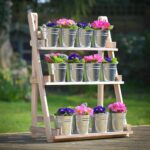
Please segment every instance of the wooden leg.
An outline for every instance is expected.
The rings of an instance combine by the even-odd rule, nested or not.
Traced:
[[[114,84],[114,88],[116,99],[116,101],[123,102],[122,94],[120,84],[116,84],[115,86]]]
[[[98,85],[98,94],[97,105],[103,106],[104,104],[103,105],[104,101],[104,85]]]
[[[35,83],[33,84],[32,85],[32,99],[31,103],[32,115],[32,127],[37,127],[37,105],[38,91],[37,84]],[[32,132],[32,137],[35,138],[36,136],[36,134]]]

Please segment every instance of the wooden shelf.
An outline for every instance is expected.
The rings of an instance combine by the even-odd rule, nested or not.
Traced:
[[[113,138],[122,137],[126,137],[130,135],[131,134],[133,134],[133,131],[125,131],[121,132],[115,132],[99,133],[89,133],[85,135],[79,134],[73,134],[68,136],[64,135],[60,135],[56,136],[53,137],[53,141],[56,142],[72,141],[85,140],[90,139],[94,139],[92,140],[96,139],[100,139]]]
[[[60,51],[64,50],[65,52],[65,50],[74,51],[82,51],[80,50],[85,51],[109,51],[107,52],[111,51],[110,52],[114,51],[118,51],[118,49],[116,48],[108,48],[104,47],[98,48],[93,47],[89,48],[81,47],[39,47],[38,49],[43,51],[46,50],[55,50]]]
[[[111,85],[120,84],[124,84],[124,82],[122,81],[103,81],[99,82],[44,82],[44,85]]]

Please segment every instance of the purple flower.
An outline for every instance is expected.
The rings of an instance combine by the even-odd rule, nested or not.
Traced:
[[[57,115],[62,115],[69,116],[74,114],[74,109],[70,108],[59,108],[56,114]]]
[[[105,60],[110,63],[112,61],[110,57],[105,57]]]
[[[58,25],[56,23],[50,22],[45,25],[48,27],[56,27]]]
[[[65,110],[68,115],[70,115],[74,114],[74,109],[69,108],[65,108],[67,109]]]
[[[77,26],[81,28],[86,28],[84,27],[88,26],[88,24],[83,22],[79,22],[78,24],[77,22]]]
[[[105,113],[105,111],[106,111],[104,107],[100,106],[97,106],[93,108],[94,112],[94,114],[101,113]]]
[[[83,58],[75,53],[74,53],[69,55],[68,60],[73,60],[77,58],[80,60]]]
[[[59,114],[61,115],[65,114],[66,111],[65,108],[59,108],[58,111]]]

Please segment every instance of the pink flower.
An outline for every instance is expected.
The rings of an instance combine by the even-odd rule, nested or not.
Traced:
[[[45,54],[44,58],[46,62],[51,63],[52,63],[52,60],[49,54]]]
[[[55,22],[59,25],[63,27],[68,27],[76,24],[75,21],[70,19],[63,18],[58,20]]]
[[[84,56],[85,63],[86,62],[96,62],[101,63],[103,59],[101,55],[99,54],[93,54],[95,55]]]
[[[93,59],[97,61],[99,63],[101,63],[103,59],[101,55],[99,54],[94,54],[93,57]]]
[[[114,102],[116,103],[110,104],[108,105],[108,109],[112,112],[117,112],[122,113],[127,111],[125,104],[120,102]]]
[[[105,30],[109,29],[110,25],[110,23],[104,20],[96,20],[91,23],[91,27],[95,29],[105,29]]]
[[[92,62],[93,60],[93,56],[91,55],[87,56],[84,56],[85,61],[88,62]]]
[[[81,105],[76,107],[75,110],[75,114],[80,115],[88,115],[92,116],[93,114],[93,109],[89,107],[88,108],[85,104],[81,104]]]

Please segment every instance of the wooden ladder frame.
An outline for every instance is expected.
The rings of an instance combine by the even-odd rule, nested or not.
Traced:
[[[31,99],[32,119],[32,124],[31,129],[32,137],[34,138],[38,136],[38,133],[44,135],[46,135],[46,138],[48,142],[53,141],[54,137],[57,135],[60,135],[59,133],[61,132],[61,129],[52,129],[50,123],[50,122],[54,120],[54,117],[49,114],[48,106],[45,88],[44,81],[44,77],[42,71],[40,56],[39,50],[37,46],[37,37],[38,21],[38,17],[37,13],[30,13],[32,12],[28,13],[28,18],[29,26],[31,37],[30,45],[32,46],[32,95]],[[98,85],[98,96],[97,105],[102,105],[103,107],[104,99],[104,84],[100,84],[102,85]],[[114,89],[117,101],[123,102],[120,84],[114,84]],[[37,107],[38,95],[40,95],[40,97],[42,108],[43,118],[42,116],[38,116],[37,111]],[[111,34],[109,30],[109,32],[107,48],[112,47],[112,43]],[[37,127],[37,122],[41,122],[39,121],[44,121],[45,128],[41,128]],[[113,51],[109,51],[108,54],[111,57],[115,57],[114,53]],[[101,17],[99,17],[99,19],[103,19],[108,21],[108,18],[105,16]],[[125,133],[121,135],[127,135],[127,133]],[[82,137],[84,139],[87,139],[87,137]],[[58,136],[57,138],[59,141],[59,137],[61,136]],[[98,52],[101,53],[103,56],[103,52]],[[116,135],[118,135],[114,133],[114,137]],[[77,135],[80,136],[77,138],[80,138],[81,136]],[[111,133],[111,135],[110,138],[112,135]]]

